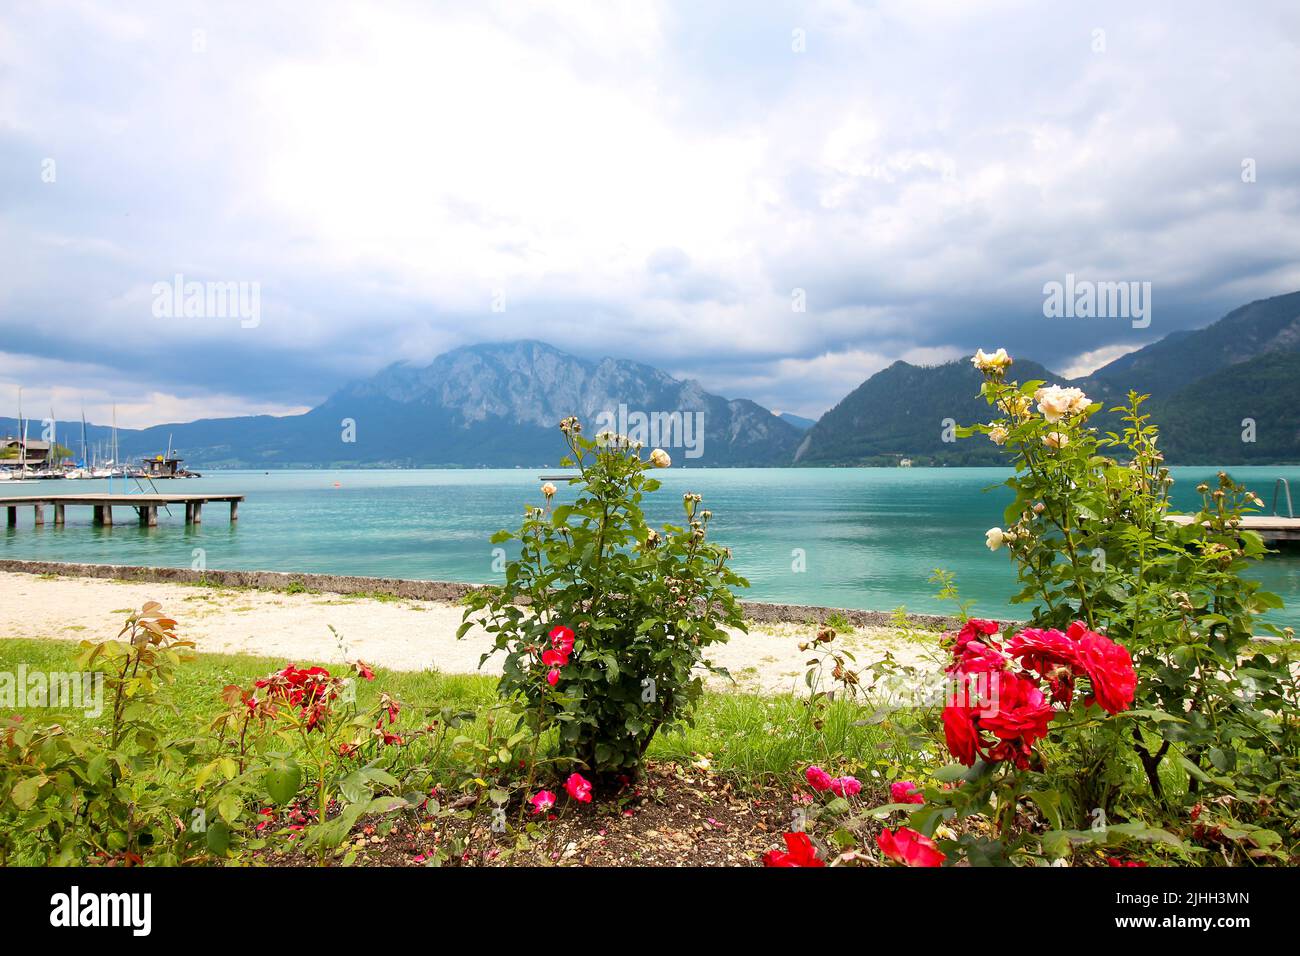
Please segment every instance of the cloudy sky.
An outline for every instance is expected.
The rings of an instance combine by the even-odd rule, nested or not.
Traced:
[[[30,411],[105,421],[114,402],[122,425],[307,408],[346,381],[473,342],[535,337],[582,355],[635,358],[700,381],[710,390],[814,417],[893,359],[933,363],[999,344],[1067,373],[1082,373],[1175,329],[1201,326],[1241,303],[1300,288],[1300,7],[1291,0],[1249,3],[844,2],[313,3],[5,3],[0,21],[0,414],[13,415],[20,384]],[[1152,324],[1140,330],[1124,319],[1045,319],[1043,285],[1072,273],[1082,279],[1151,282]],[[156,284],[184,281],[258,283],[258,317],[157,315]]]

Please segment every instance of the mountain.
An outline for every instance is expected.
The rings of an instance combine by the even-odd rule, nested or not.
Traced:
[[[1079,379],[1069,381],[1024,358],[1017,358],[1010,374],[1019,381],[1035,379],[1079,387],[1109,408],[1133,389],[1153,396],[1145,408],[1162,431],[1162,447],[1170,464],[1232,464],[1300,461],[1300,291],[1251,302],[1200,330],[1176,331]],[[903,456],[918,464],[986,465],[1006,463],[1004,455],[990,442],[975,439],[943,442],[943,419],[965,424],[989,420],[989,407],[977,396],[981,377],[966,360],[933,367],[918,367],[899,361],[872,376],[826,414],[804,437],[794,459],[800,465],[895,465]],[[1104,410],[1091,421],[1101,431],[1120,429],[1119,417]],[[1243,441],[1243,419],[1255,421],[1255,441]]]
[[[783,413],[778,413],[777,417],[790,424],[801,431],[805,431],[815,425],[815,420],[796,415],[792,413],[785,412]]]
[[[796,465],[893,465],[906,456],[918,465],[942,463],[958,465],[990,465],[1003,463],[1003,454],[991,442],[970,440],[945,441],[947,419],[961,426],[991,419],[991,409],[979,395],[982,376],[966,359],[926,368],[899,361],[872,376],[822,417],[804,437],[795,456]],[[1034,362],[1017,360],[1013,369],[1018,380],[1041,379],[1059,381],[1059,377]]]
[[[427,367],[396,363],[370,378],[347,385],[306,414],[283,417],[263,416],[207,420],[117,432],[123,460],[164,452],[170,439],[191,467],[496,467],[556,465],[565,450],[557,425],[565,416],[578,415],[588,436],[605,426],[667,449],[678,466],[786,465],[798,444],[800,431],[755,403],[744,399],[730,400],[708,393],[697,381],[677,379],[648,365],[611,358],[591,362],[534,340],[468,346],[440,355]],[[60,423],[59,439],[79,450],[80,424]],[[89,441],[106,441],[106,428],[90,428]],[[1,419],[0,430],[15,430]]]
[[[1170,395],[1191,383],[1230,367],[1272,352],[1300,352],[1300,291],[1252,302],[1231,312],[1207,327],[1192,331],[1176,331],[1153,343],[1117,359],[1076,383],[1093,394],[1119,398],[1131,388],[1158,397]]]
[[[1149,411],[1161,432],[1161,447],[1170,462],[1224,465],[1300,462],[1300,353],[1289,351],[1269,351],[1257,357],[1231,364],[1165,397],[1151,400]]]
[[[554,466],[563,454],[556,423],[577,414],[590,435],[603,426],[622,433],[638,431],[638,413],[647,416],[640,438],[668,449],[676,466],[895,465],[903,458],[924,464],[992,465],[1005,463],[996,445],[976,440],[945,441],[945,420],[966,424],[990,419],[990,410],[978,396],[980,376],[966,360],[925,368],[899,361],[870,377],[815,423],[787,413],[778,415],[748,400],[728,400],[648,365],[621,359],[586,360],[533,340],[468,346],[443,354],[427,365],[395,364],[364,380],[348,384],[303,416],[212,419],[118,432],[122,459],[156,455],[172,444],[193,468]],[[1300,461],[1300,358],[1300,291],[1249,303],[1200,330],[1174,332],[1071,383],[1021,356],[1012,369],[1014,377],[1077,385],[1109,407],[1131,388],[1153,395],[1147,407],[1164,433],[1162,445],[1169,463],[1220,464]],[[79,450],[81,424],[61,422],[56,433],[61,442]],[[88,426],[87,441],[108,448],[109,428]],[[1116,417],[1104,412],[1093,421],[1103,431],[1120,427]],[[1243,419],[1254,419],[1256,442],[1242,441]],[[16,422],[0,417],[0,433],[17,434]],[[30,424],[29,435],[40,438],[40,421]]]

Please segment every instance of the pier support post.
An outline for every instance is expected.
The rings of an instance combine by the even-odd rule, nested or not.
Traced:
[[[192,524],[197,524],[201,523],[202,517],[201,519],[202,502],[195,501],[192,506],[193,510]]]
[[[107,526],[111,527],[113,525],[112,506],[107,504],[101,505],[101,518],[100,522],[103,526]]]
[[[44,526],[44,506],[41,504],[34,504],[34,526]]]
[[[65,504],[54,504],[54,526],[63,526],[65,523]]]
[[[185,524],[188,525],[193,523],[193,504],[188,501],[185,505]]]
[[[145,509],[144,522],[148,527],[157,527],[157,506],[150,506]]]
[[[232,500],[230,503],[230,520],[232,524],[238,521],[238,501]]]
[[[17,524],[17,506],[7,506],[7,527],[15,527]]]

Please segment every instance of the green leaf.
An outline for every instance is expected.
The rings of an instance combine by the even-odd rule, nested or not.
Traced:
[[[936,780],[942,783],[949,783],[964,779],[970,769],[961,764],[948,764],[938,769],[933,775]]]
[[[227,794],[220,799],[217,804],[217,810],[220,818],[229,824],[233,824],[238,817],[242,807],[242,802],[235,794]]]
[[[1052,827],[1057,829],[1061,826],[1060,801],[1060,792],[1052,790],[1038,790],[1036,791],[1026,791],[1024,795],[1035,803],[1043,813]]]
[[[15,807],[22,812],[31,808],[34,804],[41,788],[50,779],[43,774],[40,774],[23,779],[12,788],[10,797]]]
[[[301,787],[302,779],[301,768],[293,758],[277,757],[270,760],[262,779],[263,785],[271,800],[278,805],[286,805],[296,797]]]
[[[210,852],[223,857],[229,849],[231,833],[229,826],[219,819],[206,828],[206,843]]]

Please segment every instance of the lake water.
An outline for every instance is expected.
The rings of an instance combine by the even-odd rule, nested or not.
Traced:
[[[140,528],[128,510],[110,530],[92,527],[89,507],[67,508],[67,526],[55,529],[48,509],[44,528],[33,529],[31,509],[20,509],[19,526],[2,534],[4,558],[188,567],[201,547],[209,568],[293,571],[485,583],[496,580],[489,535],[502,527],[516,528],[525,503],[541,503],[537,469],[449,470],[218,472],[162,487],[168,491],[241,493],[247,495],[234,528],[223,504],[205,507],[203,525],[185,527],[182,506],[160,514],[158,528]],[[1016,582],[1006,552],[990,553],[984,546],[984,530],[999,523],[1010,492],[1000,486],[1008,472],[989,468],[835,469],[673,469],[659,473],[664,485],[647,508],[653,522],[680,521],[682,492],[698,491],[714,514],[711,537],[734,548],[737,569],[751,581],[748,599],[881,610],[904,606],[919,613],[945,610],[927,579],[935,567],[954,571],[963,596],[974,600],[976,612],[1005,616]],[[1258,575],[1291,606],[1272,620],[1300,625],[1300,553],[1269,556]],[[1242,467],[1231,471],[1270,503],[1274,479],[1286,476],[1300,492],[1300,468]],[[1192,508],[1198,481],[1214,481],[1214,468],[1174,468],[1176,507]],[[105,482],[41,482],[62,493],[107,490]],[[0,485],[0,494],[39,494],[45,487]],[[806,571],[793,571],[796,548],[805,554]],[[573,493],[560,483],[558,501]]]

